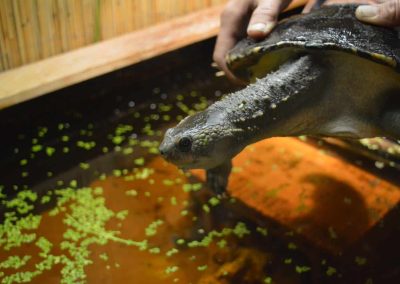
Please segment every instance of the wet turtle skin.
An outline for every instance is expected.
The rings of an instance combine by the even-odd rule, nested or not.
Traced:
[[[229,68],[239,77],[248,81],[254,77],[249,67],[258,63],[261,57],[267,53],[284,48],[293,48],[293,54],[302,51],[321,50],[336,50],[350,53],[391,67],[400,72],[400,30],[365,24],[356,19],[355,12],[358,5],[332,5],[323,7],[305,15],[296,15],[282,21],[266,39],[259,41],[249,38],[243,39],[228,53],[227,60]],[[394,160],[398,160],[399,154],[388,151],[388,147],[398,149],[400,145],[393,140],[382,138],[364,139],[361,145],[368,144],[375,145],[374,151],[381,151],[382,155],[389,155]],[[264,67],[266,74],[282,62],[276,62]],[[383,146],[375,141],[385,141]],[[354,140],[350,142],[354,147]]]
[[[241,41],[228,55],[229,66],[235,74],[247,79],[258,79],[245,88],[234,93],[228,94],[205,110],[185,118],[176,126],[168,130],[160,147],[160,153],[169,161],[184,169],[202,168],[207,170],[207,182],[214,193],[223,194],[227,184],[232,165],[230,160],[248,145],[267,138],[306,135],[318,137],[337,137],[347,139],[356,139],[376,137],[389,137],[400,140],[400,104],[399,41],[397,31],[364,24],[354,18],[355,5],[344,5],[323,8],[304,15],[290,18],[281,22],[268,38],[258,43],[249,39]]]
[[[227,56],[227,63],[229,68],[239,77],[248,80],[253,76],[249,68],[258,63],[261,57],[266,54],[285,48],[293,49],[292,54],[314,50],[319,50],[323,51],[332,50],[338,50],[354,54],[394,68],[399,72],[400,70],[400,36],[398,30],[388,28],[365,24],[356,19],[355,14],[356,5],[334,5],[330,6],[326,6],[307,14],[293,16],[282,21],[278,25],[267,38],[261,41],[256,41],[253,39],[247,38],[241,41],[231,50]],[[264,66],[266,74],[277,66]],[[279,65],[283,62],[277,62],[271,65]],[[286,61],[287,57],[281,60]]]

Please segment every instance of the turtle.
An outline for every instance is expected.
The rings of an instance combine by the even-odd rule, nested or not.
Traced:
[[[184,169],[202,168],[206,170],[207,183],[216,194],[224,194],[232,166],[231,159],[248,145],[267,138],[307,135],[318,137],[336,137],[350,139],[381,137],[400,138],[400,38],[397,30],[365,24],[355,18],[356,4],[324,6],[309,13],[293,16],[281,21],[266,39],[259,41],[247,38],[239,42],[227,55],[227,63],[232,73],[251,84],[241,90],[226,95],[205,110],[185,118],[176,126],[167,130],[159,149],[166,160]]]

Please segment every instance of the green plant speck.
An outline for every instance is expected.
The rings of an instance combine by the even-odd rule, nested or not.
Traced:
[[[137,196],[138,194],[138,192],[136,190],[132,189],[127,191],[124,193],[128,196]]]
[[[159,226],[160,226],[165,223],[161,220],[156,220],[149,224],[145,230],[145,233],[147,237],[155,236],[157,234],[157,230]]]
[[[135,165],[139,166],[143,166],[145,162],[144,158],[138,158],[134,160]]]
[[[40,145],[35,145],[33,146],[32,147],[32,152],[37,152],[41,151],[43,147]]]
[[[268,232],[267,228],[257,227],[256,230],[257,232],[264,236],[267,236],[268,234]]]
[[[217,246],[222,249],[222,248],[226,247],[227,243],[227,241],[223,239],[217,242]]]
[[[311,268],[307,266],[296,266],[295,268],[296,272],[300,274],[303,273],[307,272],[311,270]]]
[[[197,269],[199,271],[204,271],[209,267],[206,265],[201,265],[203,266],[198,266]]]
[[[363,257],[357,256],[356,255],[355,260],[356,264],[360,266],[362,266],[366,264],[367,263],[367,259]]]
[[[56,148],[50,147],[46,147],[46,154],[50,157],[54,154],[56,150],[54,149]]]
[[[333,275],[337,272],[335,268],[330,266],[329,266],[326,271],[326,273],[328,276],[332,276]]]
[[[291,258],[287,258],[285,259],[284,260],[284,264],[291,264],[292,263],[292,259]]]
[[[210,207],[206,204],[203,204],[202,208],[204,212],[205,211],[207,213],[211,212],[210,211]]]
[[[271,277],[267,277],[264,279],[264,283],[269,284],[273,283],[272,282],[272,278]]]
[[[86,170],[90,168],[90,164],[81,162],[79,165],[81,169]]]
[[[161,252],[160,248],[156,247],[152,248],[150,248],[149,251],[151,254],[159,254]]]
[[[175,272],[178,271],[179,268],[176,266],[169,266],[165,269],[165,273],[168,274],[170,274]]]
[[[220,202],[221,201],[217,198],[215,197],[213,197],[208,200],[210,201],[208,201],[211,206],[217,206]]]

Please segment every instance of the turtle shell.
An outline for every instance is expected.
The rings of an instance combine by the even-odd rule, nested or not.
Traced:
[[[282,20],[268,37],[261,41],[257,41],[247,38],[239,42],[227,55],[227,63],[232,72],[240,78],[247,80],[263,73],[264,75],[297,54],[301,53],[332,50],[341,51],[364,57],[379,63],[392,67],[398,72],[400,71],[400,39],[398,30],[366,24],[356,19],[355,14],[356,5],[333,5],[324,7],[306,14],[298,15]],[[262,71],[256,71],[255,66]],[[268,56],[267,60],[262,59]]]

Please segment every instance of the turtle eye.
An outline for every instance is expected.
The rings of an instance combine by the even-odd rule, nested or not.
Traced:
[[[186,152],[190,151],[192,145],[192,141],[191,138],[187,137],[182,137],[179,141],[178,143],[178,147],[181,152]]]

